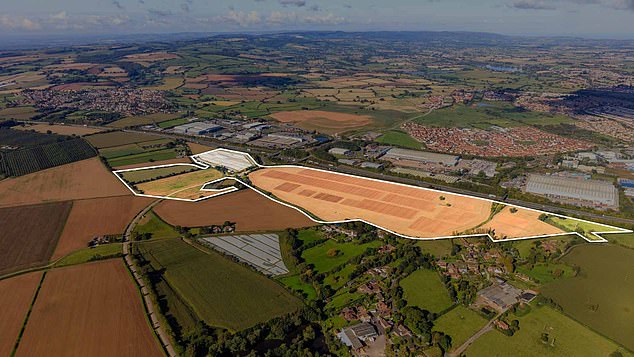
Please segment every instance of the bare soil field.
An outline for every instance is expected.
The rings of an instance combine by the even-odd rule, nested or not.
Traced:
[[[387,183],[305,168],[281,167],[264,169],[251,173],[249,177],[254,185],[272,193],[280,199],[303,208],[325,220],[336,221],[351,219],[361,219],[405,235],[424,238],[448,236],[471,229],[486,220],[490,214],[491,203],[486,201]],[[293,188],[285,184],[291,182],[299,187]]]
[[[495,236],[500,239],[504,237],[512,238],[536,236],[541,235],[563,233],[564,231],[545,222],[539,220],[540,213],[524,209],[519,209],[514,213],[511,212],[510,207],[506,207],[499,213],[494,216],[492,220],[482,227],[495,230]]]
[[[492,203],[485,200],[443,192],[439,192],[358,177],[300,167],[277,167],[263,169],[250,173],[249,177],[254,185],[274,195],[282,200],[302,208],[323,220],[334,221],[361,219],[403,235],[421,238],[431,238],[451,236],[470,233],[476,230],[493,229],[497,239],[535,236],[562,233],[560,229],[539,220],[540,213],[517,207],[515,213],[511,213],[508,206],[487,222],[492,212]]]
[[[38,205],[4,208],[0,208],[0,221],[2,225],[0,232],[0,275],[46,264],[54,251],[57,240],[61,233],[72,206],[71,201]]]
[[[276,203],[251,190],[243,190],[236,192],[194,203],[174,201],[164,201],[156,206],[153,210],[169,224],[190,227],[207,226],[215,224],[221,224],[228,220],[236,223],[236,230],[242,232],[266,231],[313,226],[316,224],[300,213],[292,209]]]
[[[215,149],[214,147],[198,144],[199,143],[188,142],[187,144],[189,147],[193,155],[199,154],[205,152]]]
[[[299,111],[287,111],[275,113],[271,115],[272,118],[281,122],[286,123],[291,122],[305,129],[322,131],[326,133],[335,133],[358,128],[371,124],[374,120],[369,116],[314,110],[301,110]]]
[[[167,60],[179,58],[179,56],[175,54],[164,52],[152,52],[150,53],[134,54],[125,56],[125,58],[131,61],[151,62]]]
[[[103,131],[104,129],[93,128],[81,126],[60,125],[40,124],[33,124],[31,125],[27,125],[23,127],[18,126],[13,128],[20,130],[34,130],[41,133],[46,133],[49,131],[56,134],[65,135],[75,135],[80,136],[97,133]]]
[[[45,278],[15,356],[160,356],[164,355],[147,322],[141,302],[141,297],[121,259],[103,261],[51,270]]]
[[[92,158],[14,178],[10,178],[0,181],[0,207],[25,205],[46,202],[127,195],[131,195],[130,191],[104,166],[98,158]]]
[[[97,134],[86,137],[87,141],[96,148],[100,149],[130,144],[143,142],[157,140],[161,139],[161,137],[153,135],[137,133],[117,131],[112,132]]]
[[[124,231],[129,222],[145,207],[151,203],[154,199],[132,196],[126,196],[81,200],[75,201],[63,231],[51,260],[55,260],[77,250],[86,248],[88,243],[96,236],[105,235],[123,234]]]
[[[42,272],[34,272],[3,280],[0,280],[0,311],[2,311],[2,317],[0,320],[0,356],[10,356],[23,324],[25,318],[34,296],[42,275]]]

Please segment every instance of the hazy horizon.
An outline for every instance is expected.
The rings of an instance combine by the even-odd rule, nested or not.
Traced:
[[[43,3],[37,0],[6,0],[0,18],[0,36],[6,38],[70,37],[74,36],[179,33],[247,33],[305,31],[453,31],[486,32],[506,35],[619,39],[634,39],[634,0],[483,0],[478,2],[463,0],[395,0],[390,2],[374,0],[325,1],[307,0],[217,0],[213,5],[199,0],[180,0],[171,2],[164,0],[59,0]]]

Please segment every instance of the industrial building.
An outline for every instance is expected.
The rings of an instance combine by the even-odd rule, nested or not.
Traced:
[[[447,166],[455,166],[459,160],[458,156],[442,154],[420,151],[397,148],[390,148],[386,154],[382,156],[382,159],[394,162],[397,161],[413,161],[423,163],[441,164]]]
[[[336,155],[345,156],[349,154],[350,152],[350,150],[344,148],[340,148],[334,147],[335,148],[331,148],[328,152],[329,153],[332,155]]]
[[[203,135],[219,131],[223,129],[223,127],[212,123],[198,122],[189,123],[177,126],[172,129],[174,133],[182,134],[187,135]]]
[[[618,207],[618,190],[611,182],[587,179],[583,179],[545,175],[529,174],[526,185],[526,192],[539,195],[543,195],[564,201],[571,204],[584,205],[584,202],[589,202],[597,206]]]
[[[353,326],[347,327],[342,329],[338,336],[342,343],[349,347],[353,348],[354,350],[358,350],[364,347],[363,342],[372,341],[378,335],[374,326],[366,322],[364,322]]]

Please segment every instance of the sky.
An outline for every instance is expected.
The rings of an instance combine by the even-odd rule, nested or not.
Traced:
[[[634,0],[0,0],[0,36],[73,35],[166,33],[191,32],[258,32],[312,30],[374,31],[380,30],[477,31],[516,35],[571,36],[602,38],[634,39]]]

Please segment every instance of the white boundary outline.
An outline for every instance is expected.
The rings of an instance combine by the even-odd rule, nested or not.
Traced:
[[[202,188],[208,184],[227,180],[234,180],[265,197],[281,205],[294,209],[316,223],[323,224],[337,224],[355,222],[362,222],[403,238],[414,240],[435,240],[459,238],[487,237],[493,242],[503,242],[572,235],[576,235],[590,243],[604,243],[609,242],[600,234],[617,233],[634,233],[634,231],[609,225],[526,207],[485,198],[450,192],[435,189],[420,187],[378,179],[325,170],[297,165],[280,165],[268,166],[257,163],[249,153],[223,148],[219,148],[202,153],[190,156],[194,164],[182,163],[161,165],[112,171],[116,176],[135,196],[191,202],[197,202],[237,191],[236,186],[228,189],[206,189]],[[147,195],[138,193],[123,180],[119,173],[175,166],[190,166],[202,169],[209,169],[210,165],[197,159],[200,155],[216,151],[222,151],[245,156],[256,168],[300,168],[341,175],[395,185],[474,199],[505,205],[558,217],[601,226],[612,229],[610,231],[588,232],[599,239],[590,239],[577,232],[572,232],[503,239],[496,239],[488,233],[424,238],[404,235],[362,219],[351,219],[336,221],[324,221],[315,219],[303,210],[295,206],[277,199],[266,194],[257,188],[246,183],[236,177],[228,176],[205,183],[201,185],[201,191],[217,192],[216,194],[194,200],[162,196]]]

